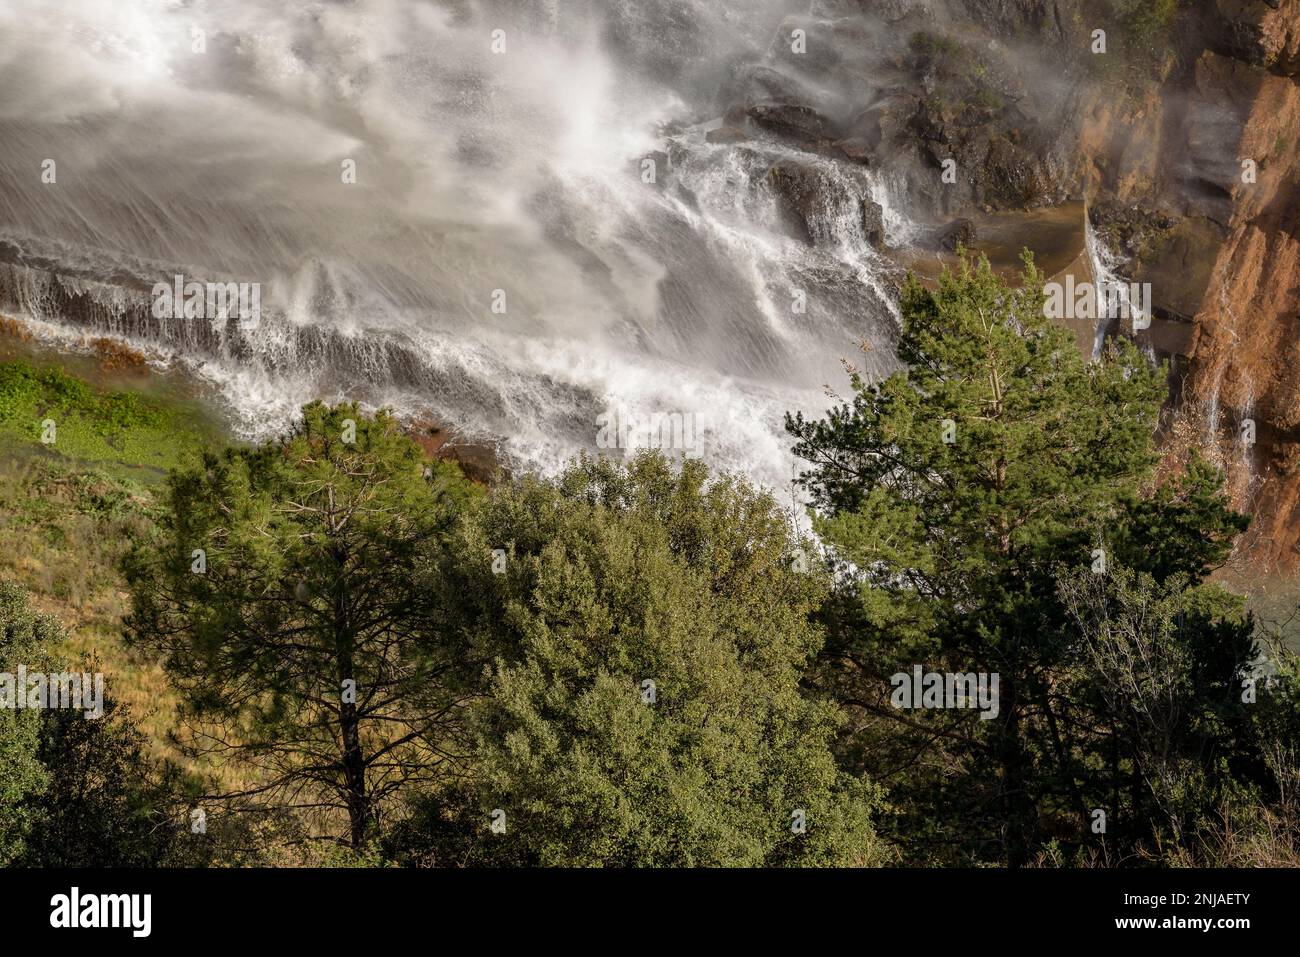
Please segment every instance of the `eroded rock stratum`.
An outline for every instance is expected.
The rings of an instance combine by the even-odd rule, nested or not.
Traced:
[[[936,234],[969,216],[1084,202],[1093,232],[1118,259],[1129,281],[1150,282],[1156,318],[1185,328],[1171,354],[1175,371],[1168,424],[1171,455],[1185,454],[1173,436],[1187,438],[1227,471],[1236,503],[1256,516],[1240,552],[1265,568],[1293,567],[1300,558],[1300,186],[1297,180],[1297,145],[1300,141],[1300,0],[1203,0],[1197,3],[1066,0],[891,0],[843,4],[842,31],[863,30],[864,65],[870,59],[871,94],[836,105],[823,95],[812,113],[796,85],[754,73],[734,93],[739,115],[810,150],[868,166],[896,184],[915,221],[936,223]],[[946,161],[955,164],[956,181],[946,185],[937,174]],[[853,62],[827,66],[840,81],[853,74]],[[977,227],[961,228],[962,241],[978,240]]]

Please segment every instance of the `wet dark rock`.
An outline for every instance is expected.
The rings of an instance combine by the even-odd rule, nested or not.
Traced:
[[[846,191],[844,181],[829,175],[824,165],[793,160],[781,160],[769,169],[766,180],[791,231],[810,245],[816,244],[819,234],[825,237],[829,219],[841,213],[857,209],[864,238],[876,248],[884,248],[883,208],[868,197],[858,197]]]
[[[862,223],[864,236],[871,245],[879,249],[885,246],[885,230],[883,218],[883,209],[881,205],[868,198],[862,200]]]
[[[867,140],[859,138],[851,138],[836,143],[835,148],[843,158],[855,163],[866,166],[871,165],[875,148]]]
[[[887,104],[881,104],[857,115],[853,120],[851,125],[852,139],[860,140],[868,144],[873,149],[879,146],[883,138],[883,128],[882,121],[886,113]]]
[[[818,91],[814,87],[802,80],[766,65],[758,64],[747,64],[726,84],[721,92],[723,102],[740,103],[746,109],[756,104],[769,103],[808,103],[817,101]]]
[[[1106,248],[1127,260],[1140,263],[1156,256],[1176,224],[1173,218],[1161,211],[1139,204],[1126,204],[1107,201],[1094,204],[1089,210],[1089,220],[1098,238]]]
[[[825,206],[825,191],[829,185],[825,174],[813,165],[790,160],[784,160],[772,166],[767,173],[767,182],[777,199],[784,216],[792,230],[811,245],[816,240],[812,221]]]
[[[817,144],[836,139],[835,125],[826,117],[811,107],[796,103],[770,103],[751,106],[748,111],[748,117],[758,127],[777,136],[805,145]]]
[[[646,155],[643,159],[635,162],[634,174],[644,181],[645,173],[644,161],[648,160],[653,163],[654,179],[650,184],[656,188],[662,190],[671,170],[671,160],[667,152],[656,150]]]
[[[937,240],[941,248],[950,251],[955,251],[961,246],[970,247],[975,243],[978,237],[976,227],[972,219],[960,218],[942,227],[937,234]]]
[[[731,144],[745,141],[749,138],[744,129],[736,126],[724,125],[708,132],[705,137],[707,142],[713,144]]]

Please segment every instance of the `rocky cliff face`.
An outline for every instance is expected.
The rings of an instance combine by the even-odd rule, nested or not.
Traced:
[[[1119,258],[1130,281],[1150,282],[1157,317],[1184,325],[1169,429],[1226,469],[1233,495],[1256,519],[1241,551],[1263,568],[1295,567],[1300,557],[1300,149],[1300,0],[1182,0],[1162,22],[1159,3],[1137,4],[1116,0],[956,0],[945,8],[945,26],[935,27],[934,4],[900,2],[863,5],[889,11],[896,27],[915,30],[909,56],[895,61],[897,88],[876,107],[881,146],[871,160],[906,181],[919,218],[963,216],[977,210],[1031,208],[1080,197],[1087,202],[1094,231]],[[961,172],[954,189],[940,186],[932,170],[951,157]],[[1096,29],[1107,31],[1106,53],[1095,51]]]
[[[1168,230],[1147,254],[1134,257],[1136,277],[1151,282],[1158,312],[1193,324],[1173,427],[1194,436],[1207,456],[1227,470],[1234,499],[1256,518],[1240,549],[1251,562],[1265,569],[1294,567],[1300,560],[1300,193],[1297,147],[1300,131],[1300,0],[1213,0],[1196,16],[1175,23],[1176,63],[1133,120],[1102,121],[1084,142],[1093,164],[1095,192],[1139,210],[1155,209],[1171,214]],[[1141,155],[1109,164],[1116,152],[1131,153],[1136,142]]]
[[[1235,183],[1231,195],[1231,210],[1195,320],[1186,396],[1211,410],[1205,439],[1229,469],[1234,490],[1257,516],[1246,546],[1264,564],[1289,566],[1300,561],[1297,545],[1300,540],[1300,185],[1296,145],[1300,134],[1300,87],[1292,76],[1258,73],[1258,68],[1241,65],[1237,70],[1250,70],[1251,107],[1240,129],[1237,153],[1259,165],[1256,181]],[[1291,4],[1291,32],[1283,31],[1272,14],[1253,36],[1274,40],[1282,52],[1269,60],[1292,69],[1295,33],[1300,32],[1300,4]],[[1252,423],[1257,435],[1253,448],[1247,441]]]

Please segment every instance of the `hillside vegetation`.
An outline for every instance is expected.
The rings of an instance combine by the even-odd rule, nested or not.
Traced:
[[[346,864],[428,866],[1102,866],[1300,864],[1300,673],[1295,660],[1215,577],[1250,518],[1231,507],[1220,471],[1193,455],[1172,471],[1155,446],[1166,372],[1125,342],[1091,363],[1042,311],[1042,280],[1029,257],[1016,284],[967,259],[929,288],[912,280],[902,292],[904,369],[877,383],[854,376],[852,395],[821,418],[788,417],[816,535],[745,479],[648,451],[623,461],[581,457],[555,478],[521,475],[484,487],[426,453],[389,412],[312,402],[279,439],[238,447],[185,428],[186,417],[154,398],[126,398],[30,365],[4,370],[6,464],[0,476],[1,673],[26,663],[104,665],[109,718],[88,722],[62,711],[0,711],[0,816],[7,829],[0,860],[30,863]],[[67,422],[69,442],[42,443],[31,422]],[[942,684],[910,690],[928,672]]]

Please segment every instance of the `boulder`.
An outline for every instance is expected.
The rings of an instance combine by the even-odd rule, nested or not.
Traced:
[[[959,218],[949,223],[937,227],[927,239],[926,245],[949,252],[954,252],[960,247],[972,247],[978,237],[976,226],[972,220],[965,218]]]
[[[741,104],[731,106],[724,114],[723,119],[724,125],[739,128],[743,128],[746,122],[747,116],[747,110],[746,106]]]
[[[824,207],[824,189],[828,186],[825,176],[813,165],[792,160],[783,160],[770,167],[765,179],[771,188],[786,221],[793,231],[811,245],[815,240],[812,220]]]
[[[885,230],[883,216],[883,207],[869,198],[863,198],[862,203],[862,220],[863,232],[867,242],[878,249],[883,249],[885,245]]]
[[[816,146],[826,141],[836,139],[834,124],[823,115],[811,107],[796,103],[768,103],[751,106],[747,112],[749,119],[758,127],[775,135],[805,146]]]
[[[749,137],[743,129],[735,126],[725,125],[707,132],[705,139],[709,144],[731,144],[745,141]]]
[[[835,147],[839,154],[851,162],[866,166],[871,166],[874,150],[874,146],[866,140],[861,138],[850,138],[836,143]]]

